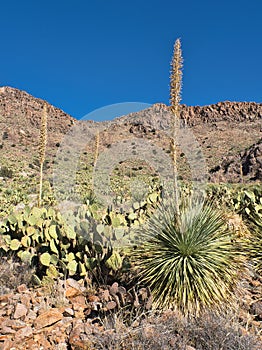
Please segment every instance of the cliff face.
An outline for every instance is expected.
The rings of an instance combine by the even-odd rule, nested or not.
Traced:
[[[236,182],[261,180],[261,148],[262,126],[262,104],[251,102],[220,102],[214,105],[204,106],[181,106],[181,126],[189,127],[200,146],[205,157],[210,175],[210,181]],[[50,164],[54,161],[54,157],[62,139],[73,126],[82,124],[64,112],[41,99],[36,98],[23,91],[8,87],[0,87],[0,144],[1,158],[10,161],[22,160],[28,162],[32,161],[32,157],[37,157],[39,133],[43,105],[47,103],[48,121],[48,137],[47,154]],[[117,118],[109,122],[97,123],[91,125],[98,125],[102,132],[100,139],[100,153],[111,145],[124,139],[137,138],[145,138],[155,142],[168,153],[169,149],[168,131],[170,127],[170,110],[168,106],[158,103],[148,109]],[[87,123],[84,127],[92,124]],[[92,145],[88,148],[92,150]]]
[[[227,101],[225,102],[220,102],[216,104],[201,107],[199,106],[195,106],[191,107],[183,106],[181,114],[181,118],[187,120],[189,125],[195,125],[199,122],[210,123],[221,121],[225,121],[230,122],[230,121],[239,122],[251,122],[255,120],[262,119],[262,104],[258,104],[254,102],[231,102]]]

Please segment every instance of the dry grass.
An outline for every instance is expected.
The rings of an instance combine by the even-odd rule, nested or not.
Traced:
[[[247,334],[244,329],[237,321],[236,315],[231,311],[226,314],[220,315],[213,312],[209,312],[202,317],[189,320],[176,313],[170,311],[159,315],[153,314],[141,320],[134,320],[133,325],[129,327],[125,326],[120,318],[115,315],[114,326],[96,334],[91,340],[92,345],[92,349],[116,349],[129,350],[133,349],[140,350],[156,350],[169,349],[186,350],[190,348],[200,350],[257,350],[261,349],[262,343],[260,343],[256,335]]]

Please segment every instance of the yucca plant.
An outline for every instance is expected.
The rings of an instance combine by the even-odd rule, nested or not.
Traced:
[[[175,308],[186,314],[198,314],[202,310],[209,307],[221,306],[223,301],[227,301],[234,293],[238,278],[238,271],[245,255],[241,251],[240,243],[235,241],[221,213],[213,208],[211,204],[197,202],[181,207],[179,220],[176,211],[176,205],[160,203],[159,210],[149,220],[147,226],[140,230],[140,245],[135,252],[135,256],[141,281],[152,288],[153,306],[163,308]]]
[[[47,108],[45,103],[43,110],[43,112],[41,120],[40,139],[39,146],[39,155],[40,171],[39,190],[38,206],[40,207],[41,206],[42,198],[43,178],[43,167],[45,159],[46,150],[47,138]]]
[[[251,234],[251,236],[249,240],[249,251],[248,249],[249,256],[256,272],[260,274],[262,273],[262,218],[261,214],[252,215],[247,223],[247,225]]]

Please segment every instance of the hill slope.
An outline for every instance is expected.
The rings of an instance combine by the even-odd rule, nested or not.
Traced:
[[[210,181],[239,182],[261,181],[261,147],[262,125],[262,104],[251,102],[221,102],[214,105],[200,107],[200,106],[191,107],[183,105],[181,109],[181,126],[186,126],[192,131],[201,148],[205,158],[210,176]],[[24,172],[33,171],[33,162],[37,163],[37,152],[40,123],[44,103],[47,103],[48,119],[48,133],[47,162],[51,168],[57,150],[63,138],[73,126],[84,124],[84,122],[78,121],[59,109],[40,99],[34,97],[23,91],[8,87],[1,87],[0,92],[0,134],[1,164],[9,166],[13,165]],[[100,142],[100,153],[111,145],[124,139],[143,138],[153,141],[168,153],[169,149],[169,141],[167,133],[170,123],[170,115],[169,108],[162,104],[155,104],[149,109],[134,113],[103,123],[92,123],[98,126],[101,131]],[[88,148],[91,153],[94,145],[92,140]]]

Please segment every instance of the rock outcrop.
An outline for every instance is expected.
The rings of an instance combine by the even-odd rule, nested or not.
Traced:
[[[211,171],[213,174],[213,179],[225,182],[229,179],[231,183],[232,182],[236,183],[241,182],[245,179],[247,179],[250,181],[262,181],[262,138],[259,142],[253,145],[249,148],[247,150],[243,151],[236,156],[227,157],[223,160],[222,164]]]

